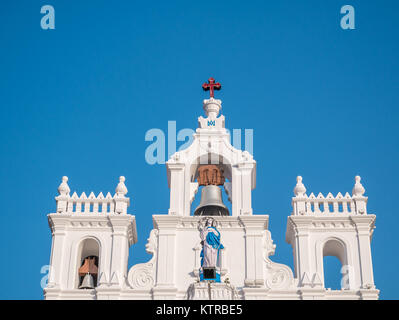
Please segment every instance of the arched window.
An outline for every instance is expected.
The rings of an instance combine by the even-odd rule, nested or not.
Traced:
[[[96,287],[98,279],[99,255],[99,243],[94,239],[90,238],[82,241],[79,247],[79,253],[78,266],[77,270],[78,276],[77,287],[80,289],[92,289]]]
[[[324,284],[325,288],[330,288],[334,290],[337,290],[349,288],[349,279],[345,278],[349,276],[344,269],[348,267],[347,256],[347,251],[345,245],[341,240],[335,239],[330,239],[324,244],[323,251],[323,262]]]

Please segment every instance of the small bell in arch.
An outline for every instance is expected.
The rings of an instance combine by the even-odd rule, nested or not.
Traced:
[[[219,186],[224,184],[225,180],[223,173],[223,169],[216,165],[204,165],[198,168],[198,181],[199,185],[203,187],[201,194],[201,198],[199,206],[194,210],[194,216],[228,216],[229,214],[228,208],[224,204],[222,200],[222,192]]]
[[[96,256],[90,256],[86,258],[85,258],[83,263],[81,267],[79,268],[78,272],[81,280],[81,284],[78,289],[93,289],[96,285],[97,281],[98,269],[97,263],[98,259]]]
[[[93,276],[89,273],[87,273],[84,277],[84,278],[80,287],[78,288],[81,289],[94,289],[94,281]]]

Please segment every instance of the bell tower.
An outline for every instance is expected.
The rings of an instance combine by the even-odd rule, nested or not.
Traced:
[[[323,297],[325,288],[325,277],[322,259],[326,256],[335,256],[340,260],[342,267],[341,271],[342,275],[341,289],[347,291],[347,296],[351,293],[363,299],[377,299],[379,291],[375,288],[373,274],[371,249],[370,245],[375,225],[376,216],[368,213],[366,205],[368,198],[364,196],[365,190],[361,182],[360,176],[355,176],[355,184],[352,191],[352,196],[347,193],[343,196],[340,192],[334,197],[330,192],[326,197],[320,193],[316,196],[312,193],[308,196],[304,185],[302,181],[302,177],[298,176],[292,200],[293,212],[288,218],[286,240],[293,248],[295,272],[302,298],[319,294]]]
[[[202,87],[210,92],[210,98],[203,100],[203,109],[206,115],[198,117],[198,126],[190,146],[173,154],[166,164],[170,197],[170,205],[167,215],[153,215],[154,227],[157,231],[158,245],[157,265],[151,267],[151,273],[156,274],[152,293],[154,299],[166,299],[183,298],[187,293],[187,282],[191,286],[189,297],[197,298],[203,294],[208,295],[208,288],[201,279],[208,278],[198,270],[207,271],[202,267],[205,260],[204,235],[205,229],[213,232],[213,245],[217,247],[217,264],[211,264],[212,269],[216,266],[217,284],[212,285],[221,298],[231,296],[230,286],[245,288],[239,294],[248,298],[264,294],[267,281],[276,271],[265,258],[265,245],[268,220],[268,215],[253,215],[252,204],[252,191],[256,185],[256,162],[249,152],[240,150],[231,145],[229,132],[225,127],[225,116],[221,115],[222,101],[214,98],[214,90],[219,90],[222,86],[211,77]],[[210,229],[199,228],[199,222],[206,217],[211,217],[215,221]],[[200,205],[196,208],[192,208],[192,203],[200,187],[202,187]],[[226,192],[228,199],[231,203],[231,213],[223,202],[221,192]],[[284,271],[284,282],[291,283],[285,279],[290,277],[289,271]],[[223,242],[223,247],[217,245]]]
[[[128,255],[129,247],[137,241],[135,217],[126,213],[130,200],[126,195],[127,191],[125,184],[125,178],[121,176],[114,197],[109,193],[105,196],[101,192],[97,197],[92,193],[87,197],[84,192],[79,196],[74,192],[71,197],[67,177],[63,177],[58,190],[59,196],[56,197],[57,207],[57,212],[47,215],[52,234],[52,245],[48,285],[44,290],[45,299],[104,299],[117,298],[121,290],[126,287]]]
[[[203,86],[204,90],[209,90],[211,94],[210,99],[203,100],[203,107],[206,117],[199,116],[198,120],[199,126],[196,131],[193,142],[189,147],[174,154],[167,162],[168,183],[170,190],[170,202],[169,215],[178,216],[191,216],[191,204],[200,186],[204,186],[203,191],[204,196],[219,197],[217,189],[212,186],[222,186],[232,204],[231,216],[252,216],[252,190],[256,185],[256,163],[252,156],[249,152],[240,150],[233,147],[230,142],[230,136],[225,127],[225,117],[219,114],[222,102],[214,97],[214,89],[220,89],[221,85],[211,78]],[[227,215],[226,211],[221,209],[222,215]]]

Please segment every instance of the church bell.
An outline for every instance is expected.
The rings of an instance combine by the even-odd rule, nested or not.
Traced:
[[[222,200],[222,189],[218,186],[224,184],[223,170],[219,167],[215,165],[203,165],[198,170],[198,181],[200,186],[205,186],[202,188],[200,204],[194,212],[194,216],[228,216],[229,214],[228,208],[225,206]]]
[[[89,273],[87,273],[84,277],[84,278],[81,285],[80,284],[79,289],[94,289],[94,281],[93,276]]]
[[[82,283],[79,287],[79,289],[93,289],[94,287],[94,280],[93,275],[97,277],[98,272],[98,268],[96,264],[96,258],[98,262],[98,257],[94,256],[90,256],[85,258],[83,265],[79,268],[78,272],[80,277],[84,276]]]

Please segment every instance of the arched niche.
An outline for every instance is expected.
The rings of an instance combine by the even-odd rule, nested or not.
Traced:
[[[198,190],[198,185],[195,181],[197,177],[198,167],[204,164],[217,164],[223,167],[224,175],[228,182],[224,184],[224,190],[228,195],[228,199],[232,202],[231,216],[248,215],[252,215],[251,190],[255,188],[256,182],[256,163],[248,152],[236,149],[228,142],[228,134],[217,132],[201,132],[194,135],[194,141],[188,148],[179,151],[172,155],[167,162],[168,185],[170,189],[170,205],[168,214],[173,215],[189,216],[191,212],[191,204]]]
[[[231,201],[231,193],[232,171],[232,166],[228,159],[222,155],[214,153],[208,153],[210,154],[205,154],[194,159],[189,168],[190,176],[190,182],[192,186],[196,189],[190,200],[190,210],[189,208],[190,215],[193,215],[196,208],[199,204],[202,197],[202,190],[205,186],[201,184],[199,174],[201,168],[208,167],[209,165],[218,167],[224,179],[224,182],[220,182],[217,185],[221,192],[222,202],[226,206],[228,210],[230,215],[232,214]],[[209,170],[205,169],[205,173]]]
[[[75,288],[78,289],[82,282],[84,277],[79,275],[79,268],[81,268],[85,262],[85,259],[89,258],[94,260],[96,266],[98,270],[100,266],[100,243],[97,239],[93,237],[83,239],[79,244],[78,249],[78,258],[77,260],[78,264],[75,269],[76,271],[76,275]],[[97,274],[93,274],[94,286],[97,287],[98,271]]]
[[[348,259],[348,253],[347,246],[344,241],[338,238],[329,238],[324,242],[323,247],[322,253],[323,273],[324,285],[326,282],[326,277],[339,277],[341,285],[335,285],[333,289],[349,289],[352,275],[349,268]],[[331,275],[326,274],[325,265],[326,257],[334,257],[338,259],[340,263],[339,271],[340,275]],[[328,259],[328,263],[334,265],[334,259]],[[333,268],[336,269],[336,266]]]

